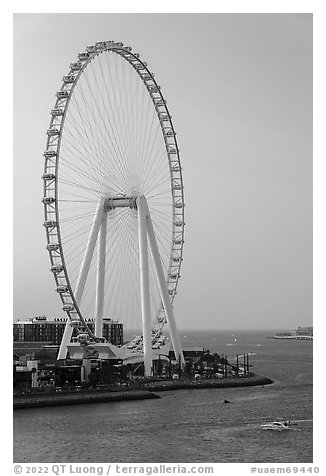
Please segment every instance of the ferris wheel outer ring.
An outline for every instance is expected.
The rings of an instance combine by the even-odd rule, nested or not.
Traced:
[[[51,113],[51,118],[46,145],[43,182],[44,226],[46,230],[47,244],[51,265],[58,292],[61,298],[63,310],[67,313],[69,321],[76,320],[76,315],[90,336],[95,338],[82,314],[76,301],[70,282],[65,260],[61,237],[58,199],[58,177],[61,140],[66,116],[73,91],[88,64],[98,55],[106,51],[111,51],[121,56],[133,67],[146,87],[154,105],[161,129],[165,144],[169,167],[172,197],[172,240],[167,278],[167,282],[171,303],[173,303],[180,276],[180,271],[183,258],[184,234],[184,191],[179,150],[175,131],[166,101],[153,75],[149,70],[146,63],[140,60],[138,53],[131,53],[131,48],[115,42],[100,42],[102,46],[93,45],[88,47],[85,52],[78,54],[78,63],[72,63],[68,74],[64,76],[62,85],[57,94],[57,99]],[[72,65],[80,64],[79,69],[72,69]],[[169,129],[170,135],[164,134],[164,128]],[[59,127],[59,133],[49,133]],[[159,332],[164,325],[164,322],[158,325]],[[59,292],[58,289],[66,289],[66,292]],[[175,204],[179,204],[177,214]],[[79,60],[82,55],[87,59]],[[50,177],[54,170],[54,178]],[[52,227],[49,222],[54,222]],[[163,128],[163,122],[167,124]],[[178,223],[175,221],[178,216]],[[70,78],[71,82],[66,81]]]

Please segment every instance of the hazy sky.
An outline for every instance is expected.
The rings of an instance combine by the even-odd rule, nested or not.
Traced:
[[[48,256],[43,221],[42,189],[43,157],[51,111],[63,76],[80,51],[96,41],[115,39],[133,47],[156,75],[172,114],[180,148],[185,188],[185,237],[184,260],[174,307],[179,328],[231,329],[262,328],[287,328],[312,324],[312,14],[16,14],[14,20],[14,319],[41,314],[53,317],[62,315],[60,299],[56,293]]]

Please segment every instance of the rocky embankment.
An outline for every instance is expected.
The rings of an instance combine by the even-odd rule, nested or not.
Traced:
[[[14,409],[39,407],[63,405],[108,402],[126,400],[134,400],[160,398],[149,390],[134,390],[113,391],[107,390],[103,391],[99,390],[79,391],[72,392],[72,391],[67,392],[18,395],[14,395],[13,401]]]
[[[164,381],[148,382],[143,385],[143,388],[150,391],[164,391],[182,389],[218,388],[235,387],[271,385],[273,382],[272,380],[262,376],[254,375],[249,377],[235,377],[215,379],[216,378],[208,379],[193,380],[185,379],[180,379],[173,381]]]

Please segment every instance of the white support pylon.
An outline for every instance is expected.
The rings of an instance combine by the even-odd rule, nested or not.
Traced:
[[[106,255],[107,224],[107,213],[105,212],[102,216],[102,220],[99,232],[98,251],[97,283],[96,302],[95,330],[95,337],[102,337],[102,332],[104,312],[104,291],[105,277]]]
[[[162,301],[169,326],[171,339],[176,359],[183,366],[185,363],[180,341],[177,329],[172,305],[169,297],[168,292],[158,248],[152,223],[146,199],[144,198],[144,208],[146,209],[147,219],[147,232],[152,255],[154,264],[155,271],[160,291]]]
[[[98,203],[93,222],[80,271],[75,291],[75,300],[78,306],[80,305],[82,296],[85,286],[91,262],[95,247],[100,226],[102,222],[102,218],[104,214],[104,198],[100,198]],[[70,325],[70,321],[68,319],[65,329],[58,354],[56,359],[65,359],[67,354],[67,346],[72,338],[73,329]]]
[[[142,196],[137,199],[139,234],[139,252],[140,266],[141,300],[142,316],[143,338],[144,368],[144,376],[152,376],[152,359],[151,324],[150,302],[149,289],[148,249],[147,242],[147,228],[146,224],[147,220],[146,213],[146,202],[143,196]]]

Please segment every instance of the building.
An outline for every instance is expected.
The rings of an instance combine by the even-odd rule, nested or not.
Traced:
[[[13,337],[14,343],[31,342],[37,342],[48,343],[52,345],[60,345],[66,324],[68,318],[54,318],[53,320],[49,320],[44,316],[39,316],[22,321],[18,321],[13,324]],[[108,341],[114,345],[119,346],[123,344],[123,324],[108,318],[103,318],[103,329],[102,334]],[[93,319],[88,319],[86,322],[91,330],[94,331],[95,324]]]
[[[313,337],[313,327],[311,326],[307,326],[303,327],[299,326],[298,328],[294,330],[292,334],[295,336],[298,336]]]

